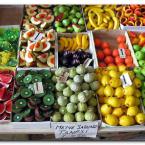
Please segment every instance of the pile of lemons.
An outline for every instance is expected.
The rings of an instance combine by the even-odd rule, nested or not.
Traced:
[[[126,66],[122,65],[120,66],[109,66],[106,68],[100,68],[96,70],[97,76],[100,83],[100,86],[98,90],[97,89],[97,94],[100,105],[100,109],[103,121],[109,125],[114,126],[119,126],[117,125],[124,126],[129,126],[139,124],[144,124],[145,122],[145,116],[142,112],[140,99],[141,95],[141,93],[140,89],[142,84],[140,79],[136,77],[134,72],[132,70],[128,70]],[[127,75],[129,79],[129,80],[124,80],[128,78],[125,77],[123,81],[121,76],[125,76]],[[130,80],[130,84],[128,84],[124,81],[128,81]],[[128,85],[124,85],[125,82]]]

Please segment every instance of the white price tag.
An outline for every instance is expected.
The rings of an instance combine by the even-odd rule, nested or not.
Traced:
[[[58,79],[59,82],[66,82],[68,78],[69,74],[68,72],[64,72]]]
[[[118,48],[118,50],[120,58],[126,58],[126,54],[124,49],[122,48]]]
[[[88,67],[91,63],[93,60],[93,59],[88,58],[84,61],[83,65],[86,67]]]
[[[34,92],[35,94],[39,94],[44,93],[44,90],[42,82],[38,82],[34,83]]]
[[[96,138],[96,137],[98,130],[98,122],[96,121],[92,122],[74,122],[76,123],[72,122],[70,123],[64,122],[66,123],[62,122],[52,122],[52,126],[54,130],[55,134],[55,138],[70,138],[83,137],[87,137]]]
[[[120,78],[122,82],[123,88],[128,87],[126,86],[131,86],[132,84],[132,82],[128,73],[126,73],[122,75],[121,74]]]
[[[34,42],[41,40],[42,40],[43,36],[43,34],[38,32],[35,32],[34,36],[29,40],[34,41],[36,41]]]

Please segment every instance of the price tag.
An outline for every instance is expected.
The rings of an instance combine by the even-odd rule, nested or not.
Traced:
[[[34,41],[36,41],[34,42],[41,40],[43,38],[43,34],[38,32],[35,32],[34,36],[29,40]]]
[[[39,94],[44,93],[44,90],[42,82],[38,82],[34,83],[34,92],[35,94]]]
[[[91,63],[93,60],[93,59],[88,58],[84,61],[83,65],[86,67],[88,67]]]
[[[68,78],[69,74],[68,72],[64,72],[58,79],[59,82],[66,82]]]
[[[122,82],[123,88],[128,87],[126,86],[131,86],[132,84],[132,82],[128,73],[126,73],[122,75],[121,74],[120,78]]]
[[[75,122],[68,123],[64,122],[66,123],[62,122],[56,122],[52,123],[52,126],[54,130],[55,134],[55,138],[70,138],[83,137],[87,137],[96,138],[96,137],[98,130],[98,122],[96,121],[92,122],[77,122],[73,123]]]
[[[124,49],[122,48],[118,48],[118,50],[120,58],[126,58],[126,54]]]

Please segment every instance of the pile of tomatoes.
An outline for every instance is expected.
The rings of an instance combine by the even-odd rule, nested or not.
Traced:
[[[126,37],[123,35],[118,35],[115,41],[115,43],[117,43],[118,48],[112,48],[110,43],[106,41],[102,41],[102,40],[98,38],[94,38],[96,39],[94,40],[96,49],[97,55],[99,66],[100,67],[104,67],[112,65],[118,65],[116,66],[125,65],[128,67],[133,67],[134,65],[130,50],[128,49],[128,45],[126,43]],[[123,58],[120,56],[119,51],[120,48],[124,51],[125,55],[125,57]]]

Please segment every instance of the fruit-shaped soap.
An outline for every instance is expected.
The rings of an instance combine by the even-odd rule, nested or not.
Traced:
[[[114,90],[111,86],[107,85],[104,89],[104,95],[108,97],[112,97],[114,94]]]
[[[135,121],[133,117],[125,115],[124,115],[120,117],[119,120],[119,124],[122,126],[130,126],[135,124]]]
[[[14,122],[29,121],[48,121],[50,120],[50,116],[53,112],[52,108],[55,101],[54,91],[55,87],[54,83],[52,80],[52,72],[50,72],[50,70],[45,69],[47,70],[21,70],[17,72],[16,77],[16,86],[15,93],[12,98],[13,103],[14,105],[12,110],[13,112],[13,116],[12,114],[13,120]],[[22,81],[22,82],[20,81],[21,79]]]
[[[117,126],[119,122],[117,117],[115,115],[109,114],[105,116],[105,119],[106,123],[112,126]]]

